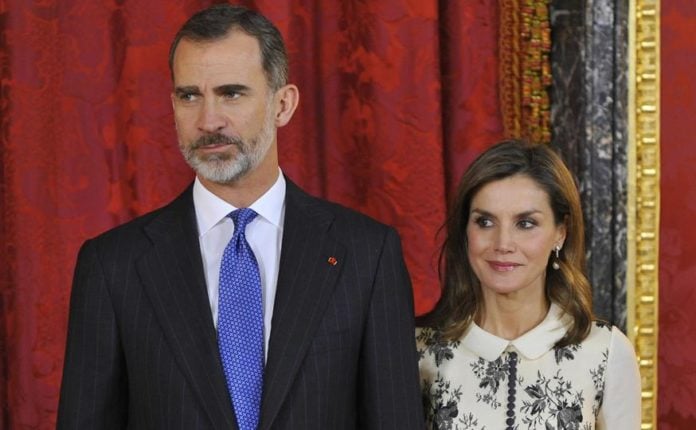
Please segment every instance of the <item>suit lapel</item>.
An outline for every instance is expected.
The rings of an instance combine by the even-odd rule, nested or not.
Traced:
[[[293,382],[332,294],[341,269],[345,249],[329,236],[328,231],[334,216],[326,210],[325,204],[307,195],[287,179],[286,204],[282,246],[278,280],[273,315],[268,357],[266,365],[261,420],[259,428],[265,430],[270,428]]]
[[[154,246],[144,254],[137,264],[137,270],[143,281],[146,293],[154,306],[155,312],[173,354],[183,373],[187,378],[201,406],[207,413],[215,428],[236,429],[237,425],[227,391],[223,371],[220,363],[216,337],[209,305],[199,245],[191,187],[177,199],[161,211],[145,229]]]

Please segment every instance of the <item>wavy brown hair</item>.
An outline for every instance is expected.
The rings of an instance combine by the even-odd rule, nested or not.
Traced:
[[[535,181],[547,194],[556,225],[565,224],[566,238],[559,256],[560,270],[552,269],[550,260],[546,273],[545,293],[548,300],[557,303],[572,319],[572,324],[565,336],[555,344],[560,347],[581,342],[589,333],[593,317],[591,303],[591,289],[585,273],[584,225],[578,191],[572,175],[558,154],[548,146],[517,140],[506,140],[495,145],[484,152],[473,162],[462,177],[445,223],[446,235],[440,254],[441,297],[433,310],[419,320],[420,324],[439,328],[444,338],[452,340],[460,338],[473,321],[477,321],[482,316],[483,302],[481,286],[473,271],[467,256],[467,238],[466,231],[472,199],[483,186],[489,183],[516,175],[523,175]]]

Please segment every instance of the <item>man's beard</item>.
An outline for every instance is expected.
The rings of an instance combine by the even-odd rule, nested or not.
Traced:
[[[203,135],[190,145],[186,146],[180,143],[179,147],[187,163],[193,168],[197,175],[209,181],[220,184],[229,184],[235,182],[257,167],[265,157],[273,141],[274,125],[272,121],[267,119],[263,127],[257,136],[247,141],[237,137],[231,137],[218,133]],[[235,145],[236,153],[199,154],[196,150],[210,145]]]

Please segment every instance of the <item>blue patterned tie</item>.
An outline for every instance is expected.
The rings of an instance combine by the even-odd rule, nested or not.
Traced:
[[[260,275],[256,259],[245,237],[246,225],[258,215],[249,208],[237,209],[229,215],[235,223],[234,235],[224,250],[221,264],[219,287],[218,338],[220,352],[228,389],[231,397],[240,430],[256,430],[259,422],[263,378],[264,356],[263,315]]]

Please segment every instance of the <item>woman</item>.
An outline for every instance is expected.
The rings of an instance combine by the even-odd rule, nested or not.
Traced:
[[[447,235],[441,253],[444,271],[442,295],[434,309],[420,321],[417,337],[427,429],[638,429],[640,425],[640,379],[635,355],[629,340],[617,329],[592,319],[590,286],[583,270],[585,261],[584,230],[579,198],[572,176],[557,154],[547,146],[507,140],[485,151],[464,174],[447,220]]]

